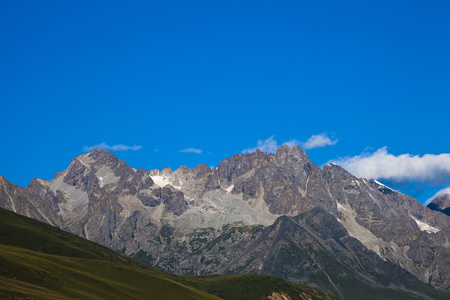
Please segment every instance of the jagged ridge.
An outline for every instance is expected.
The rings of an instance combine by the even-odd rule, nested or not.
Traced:
[[[266,268],[268,252],[255,252],[251,246],[266,229],[282,216],[294,217],[319,208],[327,212],[338,226],[333,225],[334,230],[343,227],[348,239],[355,238],[361,245],[349,252],[356,253],[356,265],[365,263],[359,253],[373,251],[380,261],[388,261],[403,268],[425,282],[442,289],[449,289],[449,247],[448,242],[449,226],[448,217],[443,214],[431,211],[410,197],[394,191],[376,182],[357,178],[334,164],[324,166],[322,170],[310,161],[301,148],[281,146],[275,154],[262,153],[238,154],[221,162],[217,169],[201,165],[193,169],[182,167],[175,171],[168,168],[148,172],[142,169],[134,170],[109,152],[95,149],[90,153],[75,158],[67,170],[59,173],[49,182],[34,180],[27,190],[54,205],[54,215],[61,217],[70,231],[172,272],[196,274],[207,274],[233,272],[273,272]],[[373,269],[390,275],[379,281],[360,270],[350,270],[362,283],[377,286],[400,284],[390,269],[375,261]],[[319,285],[326,290],[338,293],[328,280],[316,282],[307,276],[296,276],[296,281]],[[241,269],[232,266],[237,259],[242,258],[245,253],[253,253]],[[315,265],[313,258],[305,256],[308,264]],[[286,271],[277,276],[291,279]],[[326,228],[320,226],[315,230],[326,233]],[[325,239],[320,242],[328,246],[329,240]],[[262,266],[250,269],[251,264]]]

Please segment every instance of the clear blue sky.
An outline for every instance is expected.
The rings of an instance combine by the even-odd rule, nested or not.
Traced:
[[[278,145],[294,139],[302,146],[313,134],[329,138],[332,145],[308,149],[307,154],[320,166],[331,160],[371,155],[384,147],[395,159],[407,153],[420,159],[429,154],[435,155],[442,166],[450,162],[444,154],[450,152],[449,132],[450,92],[450,1],[102,1],[17,1],[0,2],[0,139],[0,175],[18,185],[25,186],[35,177],[49,180],[89,147],[99,144],[137,146],[142,148],[112,152],[135,168],[194,167],[201,162],[214,167],[224,158],[254,147],[273,136]],[[441,179],[408,179],[392,177],[381,181],[406,192],[423,202],[439,190],[450,185],[450,172],[446,169],[435,171],[436,167],[426,172],[442,171]],[[179,152],[191,148],[193,152]]]

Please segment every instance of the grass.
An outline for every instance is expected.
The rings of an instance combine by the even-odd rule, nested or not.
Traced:
[[[0,208],[0,298],[13,299],[175,299],[267,299],[273,292],[284,293],[294,299],[302,299],[300,295],[309,295],[314,299],[338,299],[338,298],[311,288],[273,277],[261,275],[206,276],[181,276],[172,274],[144,265],[115,251],[35,220],[24,217]]]
[[[56,299],[180,299],[181,294],[183,299],[221,299],[214,296],[177,282],[160,273],[147,269],[141,269],[131,266],[121,265],[105,261],[94,259],[75,258],[44,254],[10,246],[0,245],[0,287],[0,295],[13,295],[17,297],[30,297]]]
[[[242,275],[220,275],[198,276],[181,276],[179,281],[186,284],[216,295],[224,299],[235,300],[258,299],[269,299],[266,297],[274,291],[288,295],[293,299],[310,299],[314,300],[327,299],[342,299],[337,297],[307,286],[280,279],[275,277],[259,274],[246,274]],[[301,297],[307,294],[310,298]]]
[[[231,300],[248,299],[267,299],[273,292],[282,293],[294,299],[340,299],[316,289],[277,278],[258,274],[209,276],[179,276],[139,263],[120,253],[110,249],[35,220],[24,217],[0,208],[0,298],[13,299],[223,299]],[[410,291],[388,288],[379,288],[366,285],[351,276],[345,276],[336,282],[339,287],[346,291],[345,297],[351,299],[366,299],[370,300],[387,299],[424,299],[423,296],[411,294],[412,290],[425,294],[432,299],[449,299],[449,294],[435,289],[421,282],[415,282],[413,286],[407,286]],[[143,252],[136,254],[152,260],[150,256]]]
[[[279,293],[290,295],[292,299],[304,299],[300,295],[308,294],[314,300],[338,298],[312,288],[269,276],[253,274],[245,275],[215,276],[181,276],[171,275],[145,268],[140,269],[132,266],[121,265],[95,259],[73,258],[44,254],[10,246],[0,245],[0,297],[16,299],[22,298],[53,299],[228,299],[232,300],[247,299],[265,299],[275,291]]]
[[[231,300],[248,299],[267,299],[273,292],[282,293],[294,299],[339,299],[339,298],[304,285],[294,283],[274,277],[256,274],[209,276],[183,276],[171,274],[135,261],[123,254],[35,220],[24,217],[0,208],[0,298],[13,299],[223,299]],[[337,285],[345,291],[345,297],[351,299],[425,299],[421,296],[410,294],[412,290],[428,295],[432,299],[449,299],[449,293],[436,290],[421,282],[415,282],[413,286],[407,286],[410,290],[406,291],[399,289],[371,287],[351,276],[346,276],[337,280]],[[150,256],[143,252],[137,254],[151,260]]]
[[[133,264],[132,260],[127,257],[108,248],[71,234],[49,225],[14,213],[0,208],[0,243],[6,245],[10,245],[38,252],[63,256],[105,260],[118,263],[124,263]]]

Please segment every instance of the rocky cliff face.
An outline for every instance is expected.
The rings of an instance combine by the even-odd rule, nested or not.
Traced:
[[[432,211],[416,201],[377,182],[355,177],[337,165],[329,164],[321,169],[310,160],[300,147],[281,146],[275,155],[258,151],[250,154],[238,154],[221,162],[216,170],[201,164],[192,170],[183,166],[174,171],[169,168],[161,170],[135,170],[109,152],[96,149],[87,154],[76,157],[67,169],[57,174],[51,181],[33,180],[27,189],[14,188],[5,183],[0,198],[2,207],[39,219],[130,255],[137,259],[172,272],[187,274],[264,273],[316,286],[341,296],[347,296],[348,290],[355,286],[391,286],[404,287],[417,278],[440,289],[449,290],[450,272],[449,217],[439,212]]]
[[[29,189],[25,188],[19,187],[9,182],[2,176],[0,176],[0,206],[4,208],[22,215],[25,215],[43,222],[45,222],[60,228],[67,229],[63,220],[59,214],[55,200],[53,196],[48,197],[44,190],[39,187],[36,189],[36,184],[39,184],[39,179],[34,179],[30,184]],[[31,193],[28,191],[33,191],[36,193]]]

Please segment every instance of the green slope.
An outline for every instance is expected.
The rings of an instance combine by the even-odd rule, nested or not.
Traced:
[[[165,299],[180,299],[180,295],[185,299],[220,299],[214,296],[171,280],[162,274],[144,269],[111,263],[107,261],[93,259],[73,258],[39,253],[15,247],[0,245],[0,271],[3,275],[0,279],[0,295],[16,294],[14,296],[31,296],[52,299]],[[40,287],[32,292],[33,287]]]
[[[125,256],[110,249],[58,229],[46,224],[0,209],[0,297],[9,298],[67,299],[181,299],[201,299],[220,299],[217,297],[184,285],[175,281],[162,271],[145,267]]]
[[[236,300],[257,299],[267,299],[267,295],[271,295],[275,291],[280,294],[288,295],[293,299],[303,300],[308,299],[342,299],[335,296],[307,286],[298,284],[275,277],[259,274],[245,274],[241,275],[219,275],[197,276],[181,276],[180,281],[186,284],[197,288],[218,296],[224,299]]]
[[[107,248],[40,222],[0,209],[0,298],[19,299],[222,299],[266,299],[275,292],[279,294],[287,295],[292,299],[338,299],[338,298],[311,288],[269,276],[259,275],[215,276],[178,276],[138,263],[119,253]]]
[[[125,256],[108,248],[92,242],[49,225],[30,218],[25,217],[0,208],[0,244],[15,246],[38,252],[63,256],[79,258],[85,258],[105,260],[117,263],[133,264],[132,260]]]

